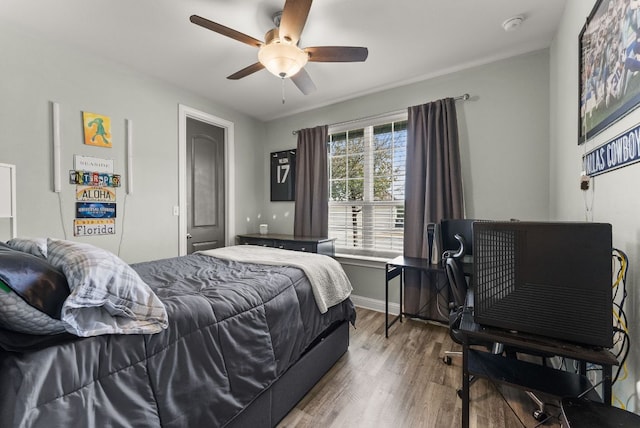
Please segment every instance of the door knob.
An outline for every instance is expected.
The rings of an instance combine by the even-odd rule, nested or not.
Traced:
[[[192,235],[189,233],[187,233],[186,236],[187,239],[192,239]]]

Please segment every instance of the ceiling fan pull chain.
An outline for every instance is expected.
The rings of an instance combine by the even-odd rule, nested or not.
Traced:
[[[283,77],[281,77],[282,85],[282,104],[285,104],[285,82],[284,84],[285,78]]]

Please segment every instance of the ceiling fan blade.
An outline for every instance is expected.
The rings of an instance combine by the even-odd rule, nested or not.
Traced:
[[[310,76],[303,67],[299,72],[292,76],[291,79],[293,82],[304,95],[308,95],[316,91],[316,87]]]
[[[228,37],[244,43],[258,48],[264,44],[263,42],[245,34],[204,18],[197,15],[192,15],[189,20],[195,24]]]
[[[368,56],[368,49],[364,47],[325,46],[313,47],[304,48],[304,51],[309,54],[309,61],[316,62],[361,62],[366,60]]]
[[[297,45],[302,31],[305,25],[312,2],[312,0],[286,0],[282,13],[279,29],[279,34],[280,38],[290,42],[295,45]]]
[[[237,80],[247,76],[263,69],[265,65],[261,64],[263,63],[257,62],[227,77],[227,79],[233,80]]]

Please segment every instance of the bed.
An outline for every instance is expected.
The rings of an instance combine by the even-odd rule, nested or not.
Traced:
[[[317,298],[318,291],[303,268],[262,261],[258,263],[238,261],[236,257],[199,254],[115,267],[100,267],[104,272],[95,274],[96,265],[104,265],[104,257],[116,256],[83,244],[54,240],[25,242],[18,239],[11,256],[39,258],[57,268],[68,281],[69,294],[60,308],[44,307],[41,301],[31,304],[50,318],[49,324],[62,323],[66,330],[37,335],[10,326],[5,319],[0,332],[0,420],[3,427],[99,426],[146,427],[267,427],[276,425],[348,348],[349,323],[356,323],[353,303],[346,297],[322,311]],[[77,289],[85,286],[88,278],[121,274],[118,268],[147,285],[152,293],[118,291],[117,301],[109,292],[100,297],[110,303],[99,306],[100,314],[94,313],[96,307],[69,310],[69,302],[78,301]],[[10,279],[3,268],[0,250],[0,282]],[[78,273],[78,266],[91,265],[93,271]],[[129,301],[140,298],[149,304],[133,306]],[[73,315],[77,327],[64,320],[69,314]],[[105,327],[110,321],[100,317],[118,318],[113,325]],[[298,253],[286,252],[285,257],[296,259]],[[83,297],[96,300],[95,290]],[[80,274],[85,284],[73,284]],[[337,262],[327,257],[320,263]],[[113,316],[121,309],[125,315]],[[141,334],[144,329],[154,333]]]

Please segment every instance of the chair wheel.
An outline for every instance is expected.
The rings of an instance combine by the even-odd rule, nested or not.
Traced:
[[[532,416],[535,417],[533,418],[539,422],[545,421],[548,417],[548,415],[543,411],[539,409],[537,409],[532,412]]]
[[[457,389],[456,394],[457,392],[457,396],[461,399],[462,399],[463,392],[462,389]]]
[[[444,356],[443,358],[443,362],[447,365],[451,365],[452,364],[452,360],[450,356]]]

